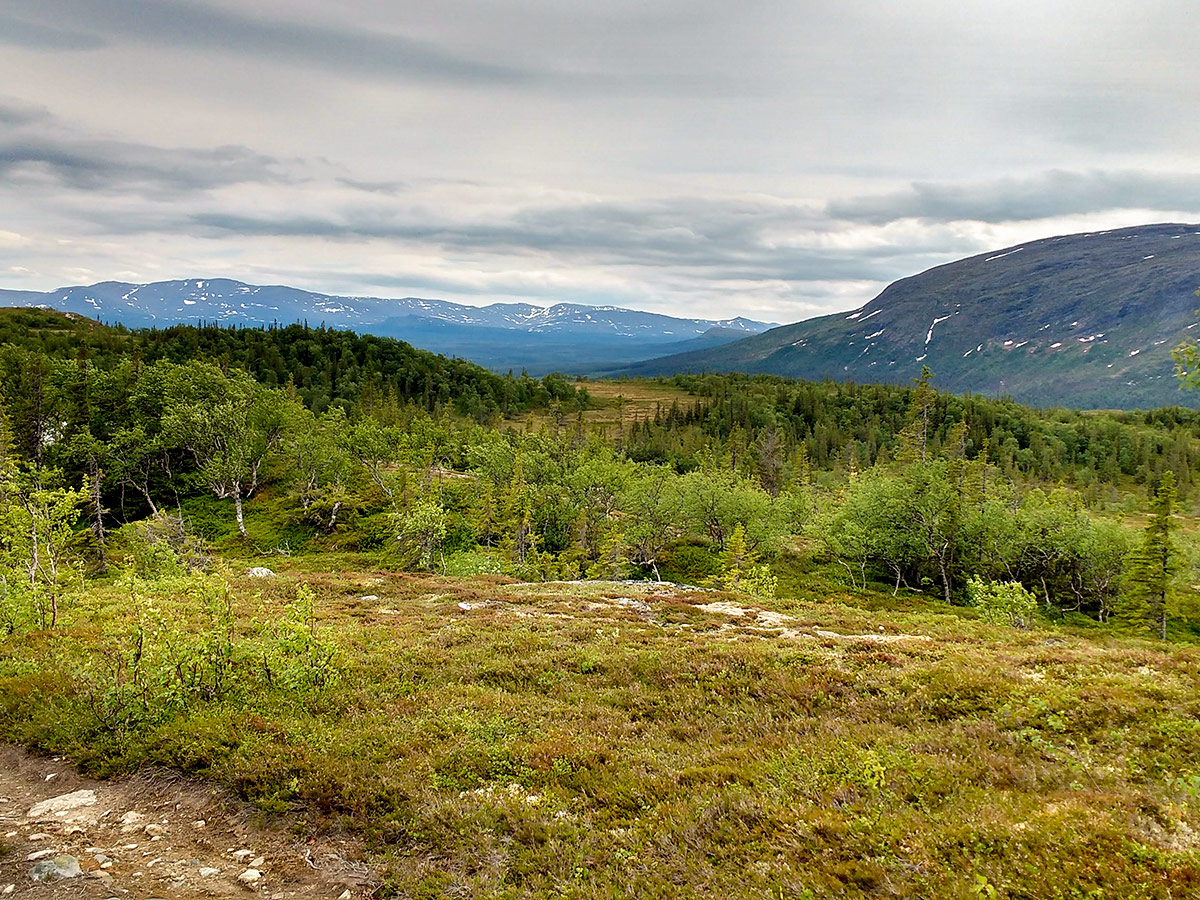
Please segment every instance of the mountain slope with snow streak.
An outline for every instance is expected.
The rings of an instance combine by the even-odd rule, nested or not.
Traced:
[[[1178,389],[1169,351],[1187,336],[1199,335],[1200,225],[1162,224],[1043,239],[953,262],[895,282],[861,308],[777,328],[719,347],[656,359],[626,369],[628,374],[658,374],[687,371],[736,371],[861,382],[907,383],[927,365],[935,374],[934,384],[947,390],[1006,396],[1034,405],[1091,408],[1141,408],[1166,405],[1193,405],[1196,398]]]

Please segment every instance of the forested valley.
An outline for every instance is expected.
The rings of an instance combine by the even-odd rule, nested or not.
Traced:
[[[971,581],[1019,584],[1052,614],[1080,613],[1104,623],[1118,612],[1163,623],[1168,596],[1150,597],[1129,573],[1145,565],[1144,535],[1130,524],[1156,504],[1188,504],[1196,477],[1200,415],[1180,407],[1140,413],[1037,412],[1006,401],[942,394],[927,376],[909,388],[794,382],[770,377],[681,376],[595,400],[584,381],[495,374],[394,341],[296,325],[266,330],[176,326],[160,332],[114,330],[24,310],[6,318],[0,373],[4,402],[7,583],[4,626],[46,621],[45,600],[72,578],[97,576],[121,559],[123,527],[153,515],[172,520],[180,531],[211,541],[233,533],[261,553],[332,549],[377,552],[389,565],[448,573],[492,572],[532,580],[638,577],[735,586],[751,576],[763,590],[794,567],[832,561],[852,587],[881,582],[966,603]],[[1169,596],[1189,593],[1190,555],[1170,519]]]

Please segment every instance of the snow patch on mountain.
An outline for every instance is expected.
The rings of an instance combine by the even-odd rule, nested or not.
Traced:
[[[946,321],[953,316],[950,315],[939,317],[935,317],[929,328],[925,341],[926,347],[931,341],[933,336],[934,328],[942,322]]]
[[[190,279],[141,285],[112,282],[62,288],[52,294],[37,295],[37,303],[135,326],[162,319],[190,323],[219,320],[227,324],[262,325],[300,323],[371,331],[370,327],[405,318],[453,325],[537,333],[609,335],[616,338],[667,342],[699,338],[714,329],[756,334],[774,326],[742,317],[714,320],[675,317],[612,306],[595,307],[569,303],[541,307],[526,303],[497,303],[480,307],[426,298],[393,299],[321,294],[283,286],[256,286],[226,279]],[[0,304],[31,305],[30,292],[0,291]],[[264,302],[246,303],[249,296]]]

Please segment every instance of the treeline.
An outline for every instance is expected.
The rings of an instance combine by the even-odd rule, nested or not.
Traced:
[[[572,407],[586,405],[588,395],[559,376],[533,377],[496,374],[465,360],[453,359],[415,348],[403,341],[329,328],[298,325],[264,328],[174,325],[163,329],[128,330],[120,326],[108,327],[63,314],[31,309],[0,310],[0,363],[5,367],[4,380],[9,398],[56,376],[49,361],[74,362],[83,370],[111,372],[124,365],[135,373],[143,366],[162,361],[177,363],[207,360],[226,373],[240,369],[264,386],[290,389],[315,413],[336,405],[349,414],[392,402],[417,404],[431,411],[449,404],[460,414],[485,421],[557,402]],[[14,372],[28,371],[27,384],[13,384]]]
[[[225,372],[244,371],[261,385],[286,389],[318,415],[336,404],[351,420],[394,404],[414,404],[430,412],[446,409],[489,425],[530,409],[552,409],[560,422],[588,406],[587,386],[553,375],[541,379],[492,373],[468,362],[439,356],[392,339],[299,325],[261,329],[181,326],[130,331],[41,310],[0,310],[0,385],[11,402],[42,403],[46,381],[65,378],[48,372],[56,362],[104,373],[160,362],[208,361]],[[769,376],[679,375],[659,382],[686,392],[693,399],[660,406],[652,416],[631,419],[614,439],[632,460],[668,463],[681,472],[698,466],[699,454],[715,442],[737,457],[763,448],[790,461],[798,452],[815,472],[863,471],[894,456],[916,387],[804,382]],[[1115,498],[1119,490],[1140,487],[1145,500],[1165,470],[1173,471],[1181,499],[1192,496],[1199,467],[1200,412],[1176,407],[1137,412],[1037,411],[1006,400],[937,393],[928,413],[928,444],[935,455],[951,440],[960,441],[967,459],[984,458],[1015,481],[1071,484],[1090,502]],[[777,467],[769,458],[762,468]]]
[[[865,385],[837,382],[804,382],[769,376],[717,375],[679,375],[658,383],[686,390],[698,399],[658,409],[654,415],[635,421],[624,442],[632,458],[675,462],[684,468],[692,463],[696,448],[715,438],[745,452],[766,432],[773,432],[784,456],[801,449],[808,464],[818,471],[862,471],[893,458],[919,386]],[[1199,465],[1200,412],[1176,407],[1137,412],[1039,411],[1002,399],[936,393],[927,409],[928,447],[936,455],[951,445],[968,459],[984,459],[1012,480],[1049,483],[1066,482],[1080,489],[1089,501],[1113,494],[1119,485],[1153,490],[1166,470],[1173,471],[1181,498],[1192,495]]]

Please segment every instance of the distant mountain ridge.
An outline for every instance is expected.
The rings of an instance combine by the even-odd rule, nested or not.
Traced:
[[[1005,395],[1033,405],[1128,409],[1167,405],[1194,405],[1195,398],[1178,390],[1169,351],[1187,336],[1199,336],[1200,225],[1160,224],[1037,240],[959,260],[895,282],[861,308],[776,328],[726,345],[651,360],[625,368],[625,373],[646,375],[705,370],[768,373],[808,379],[902,383],[917,376],[925,364],[935,373],[935,384],[950,391]]]
[[[188,279],[141,284],[107,282],[43,292],[0,290],[0,306],[29,306],[51,308],[134,327],[206,322],[250,326],[303,322],[398,338],[425,349],[465,357],[489,368],[526,368],[533,372],[552,371],[587,372],[674,352],[714,346],[766,330],[772,325],[740,317],[722,320],[683,318],[616,307],[561,303],[545,308],[523,303],[495,303],[481,308],[437,299],[409,298],[392,299],[324,294],[278,285],[252,285],[229,279]]]

